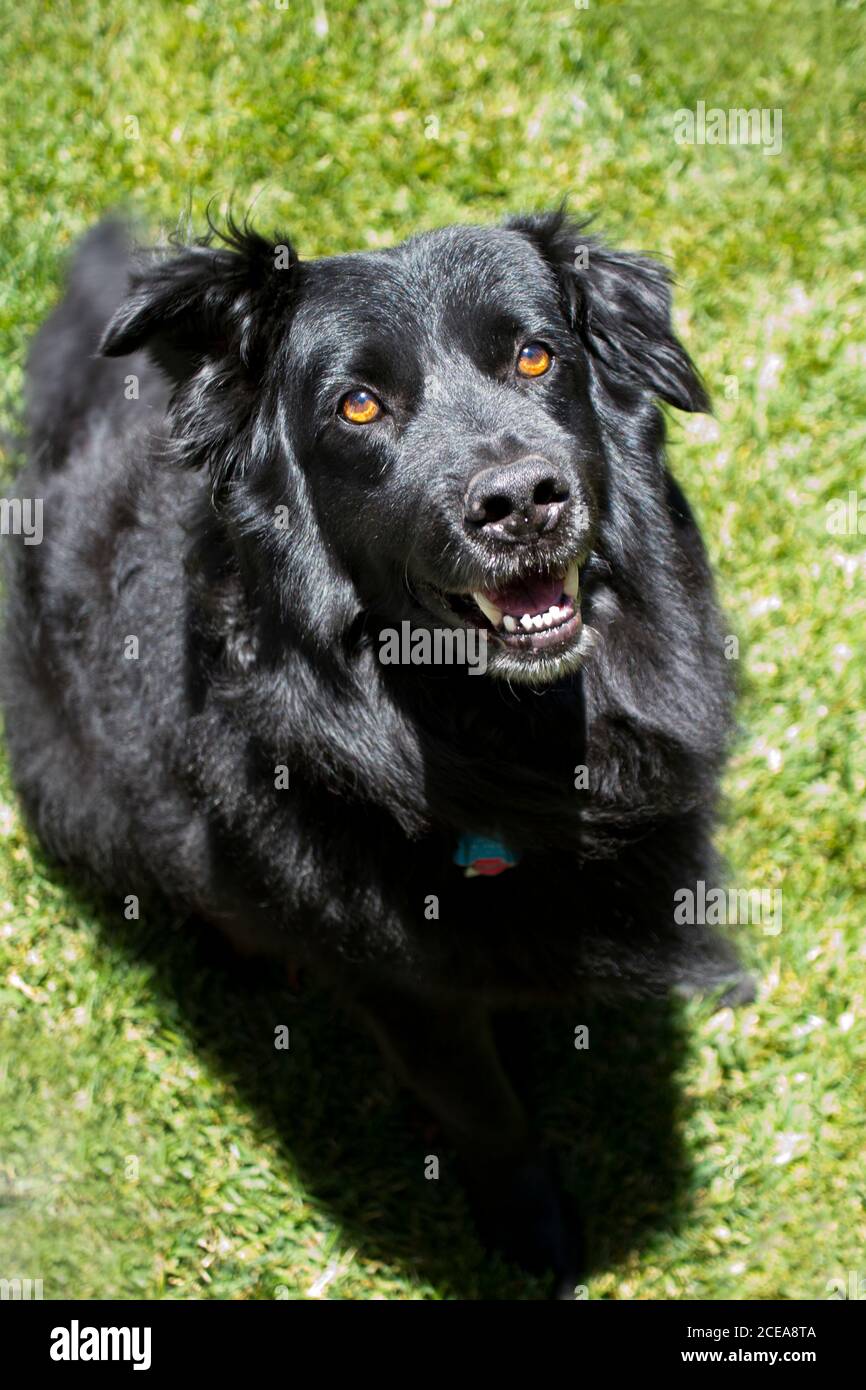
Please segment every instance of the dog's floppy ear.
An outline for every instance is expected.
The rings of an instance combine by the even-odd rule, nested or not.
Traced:
[[[582,231],[586,224],[574,223],[561,211],[512,219],[505,225],[527,237],[557,273],[563,292],[567,314],[586,346],[613,380],[648,391],[684,411],[705,411],[710,409],[708,397],[695,366],[672,330],[670,274],[662,265],[636,254],[611,250]]]
[[[219,233],[220,245],[210,237],[167,257],[151,255],[132,269],[130,292],[105,328],[99,351],[114,358],[145,348],[177,385],[183,382],[204,362],[231,357],[245,369],[254,370],[276,302],[288,291],[295,277],[298,262],[296,252],[285,243],[275,245],[246,227],[241,229],[229,220],[227,233]]]

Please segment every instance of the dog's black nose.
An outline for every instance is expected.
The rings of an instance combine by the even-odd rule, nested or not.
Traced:
[[[529,539],[551,532],[557,525],[570,495],[570,489],[562,473],[548,461],[538,456],[531,456],[511,464],[483,469],[472,477],[464,499],[464,518],[468,527],[496,539],[510,541]]]

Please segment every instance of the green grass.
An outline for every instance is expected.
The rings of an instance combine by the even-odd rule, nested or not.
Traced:
[[[741,930],[743,952],[761,980],[757,1002],[735,1013],[706,1001],[591,1016],[591,1051],[573,1052],[570,1018],[512,1039],[544,1075],[540,1116],[592,1211],[592,1298],[825,1298],[830,1279],[866,1276],[862,1080],[866,1060],[864,599],[866,536],[827,532],[827,501],[866,491],[862,384],[865,361],[862,134],[866,28],[860,3],[749,5],[747,14],[677,5],[525,0],[291,4],[82,0],[39,7],[0,2],[0,133],[7,180],[0,213],[0,426],[15,427],[28,339],[57,296],[66,249],[104,209],[125,205],[150,226],[202,225],[207,200],[256,202],[259,225],[287,232],[307,255],[378,245],[450,220],[485,220],[569,198],[616,241],[669,258],[678,273],[677,325],[700,362],[717,405],[716,421],[671,416],[671,459],[701,516],[740,653],[742,734],[728,775],[724,844],[735,885],[783,888],[783,931]],[[453,1185],[422,1182],[422,1158],[432,1143],[382,1075],[374,1051],[314,992],[291,1004],[269,982],[244,983],[205,959],[199,944],[157,922],[118,925],[51,867],[24,830],[7,780],[0,789],[0,1276],[41,1277],[50,1297],[366,1298],[539,1297],[543,1289],[481,1253]],[[748,147],[675,145],[673,114],[697,103],[783,109],[784,148],[777,158]],[[279,1054],[262,1042],[278,1021],[292,1024],[292,1051]]]

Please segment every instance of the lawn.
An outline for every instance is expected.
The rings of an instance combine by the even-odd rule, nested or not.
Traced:
[[[489,220],[568,199],[613,241],[666,258],[679,279],[676,320],[714,395],[715,418],[670,415],[670,458],[700,517],[717,571],[741,682],[741,732],[728,774],[722,840],[735,886],[783,891],[782,930],[740,927],[741,949],[759,981],[756,1001],[734,1012],[709,999],[586,1015],[596,1047],[574,1052],[572,1019],[513,1024],[512,1042],[540,1083],[539,1116],[590,1211],[590,1298],[825,1299],[839,1281],[866,1280],[864,1085],[866,1070],[866,727],[863,638],[866,615],[866,518],[863,110],[866,27],[861,3],[637,4],[560,0],[296,0],[80,1],[35,7],[0,0],[0,152],[6,173],[0,216],[0,426],[4,432],[3,479],[12,476],[27,342],[58,294],[67,249],[103,210],[124,206],[153,230],[203,226],[206,203],[254,205],[258,224],[294,238],[303,256],[378,246],[447,221]],[[543,1296],[543,1288],[482,1253],[452,1186],[418,1181],[429,1138],[411,1105],[383,1076],[374,1052],[311,985],[291,1000],[266,976],[244,977],[175,925],[118,922],[47,861],[23,825],[4,773],[0,806],[0,1277],[42,1277],[45,1297],[422,1299]],[[783,148],[676,142],[675,114],[698,104],[782,112]],[[292,1026],[291,1051],[261,1050],[262,1021]],[[827,525],[853,493],[854,526]]]

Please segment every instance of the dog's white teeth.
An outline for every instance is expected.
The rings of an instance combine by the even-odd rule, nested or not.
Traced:
[[[544,613],[533,615],[526,613],[518,620],[510,615],[505,615],[503,621],[504,630],[510,633],[515,633],[521,629],[526,633],[540,632],[554,628],[565,622],[572,616],[570,606],[564,607],[554,604]]]
[[[563,582],[563,590],[569,598],[576,599],[579,593],[579,566],[577,560],[570,565]]]
[[[503,616],[502,612],[479,591],[473,591],[472,596],[473,600],[480,609],[495,627],[499,627],[502,622]]]

